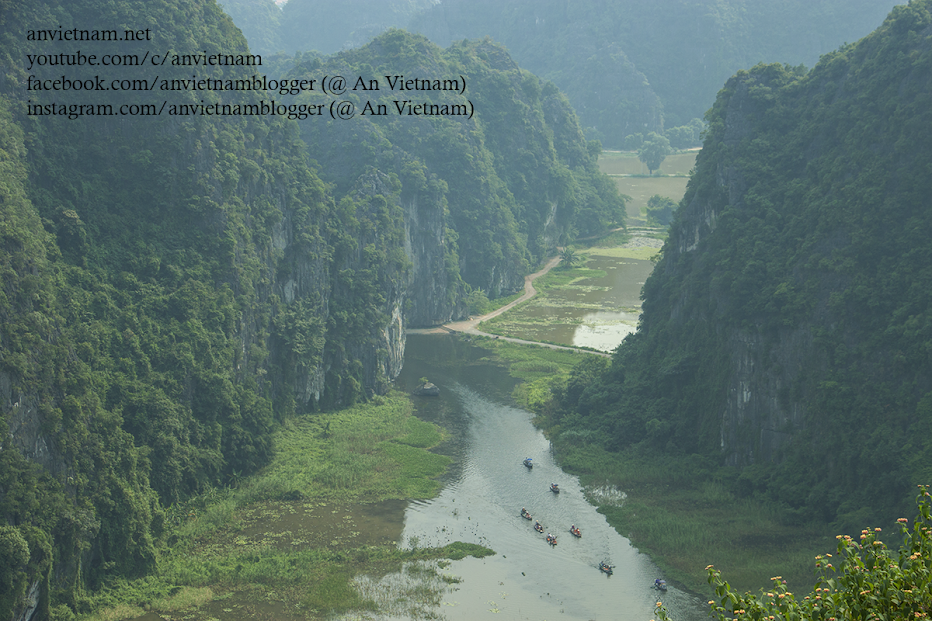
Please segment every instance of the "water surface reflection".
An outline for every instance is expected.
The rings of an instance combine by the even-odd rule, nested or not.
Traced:
[[[453,564],[449,571],[464,578],[458,590],[445,596],[442,611],[450,620],[482,618],[497,613],[509,619],[627,619],[645,621],[653,617],[654,602],[662,600],[680,621],[705,618],[705,608],[696,598],[672,588],[664,594],[650,588],[655,578],[662,576],[656,566],[613,530],[586,500],[577,478],[563,473],[552,460],[549,443],[531,423],[530,413],[508,405],[512,381],[503,370],[481,361],[481,351],[462,351],[467,346],[450,336],[411,336],[408,341],[405,368],[397,383],[404,390],[423,375],[442,388],[441,398],[418,400],[418,416],[444,425],[453,435],[444,450],[458,459],[441,494],[431,501],[411,503],[406,511],[402,545],[441,545],[458,540],[479,543],[495,549],[498,555],[482,559],[467,559]],[[543,523],[546,530],[558,535],[558,546],[552,547],[518,514],[522,506]],[[601,559],[616,565],[615,574],[609,577],[597,570]],[[580,540],[569,535],[570,524],[576,524],[584,533]],[[548,490],[551,482],[557,482],[563,492],[555,495]],[[536,465],[529,471],[521,462],[530,455]],[[467,353],[460,365],[453,356]]]

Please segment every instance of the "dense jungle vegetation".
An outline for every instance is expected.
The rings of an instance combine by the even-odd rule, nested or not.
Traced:
[[[357,89],[346,97],[363,110],[367,102],[374,111],[381,106],[390,114],[357,116],[352,123],[329,119],[310,119],[300,122],[301,132],[324,180],[334,183],[337,194],[350,190],[365,170],[372,168],[393,172],[400,178],[402,203],[419,214],[416,219],[423,227],[431,204],[439,217],[425,235],[446,235],[446,264],[458,261],[458,275],[469,287],[496,297],[521,287],[525,272],[578,234],[592,234],[624,223],[624,202],[608,177],[598,171],[599,144],[585,141],[569,103],[556,87],[521,69],[501,47],[490,42],[462,42],[443,50],[419,36],[392,29],[362,48],[300,63],[289,75],[295,77],[338,74],[380,81],[380,91]],[[386,76],[427,77],[434,79],[465,79],[464,92],[392,90]],[[399,101],[413,104],[472,105],[477,110],[476,117],[397,115]],[[322,93],[305,93],[299,100],[309,103],[327,101]]]
[[[0,4],[0,232],[0,405],[4,440],[0,446],[0,556],[0,616],[10,617],[34,599],[39,615],[66,618],[93,591],[115,579],[146,575],[154,569],[175,508],[200,493],[232,485],[271,462],[277,429],[287,420],[342,408],[384,392],[401,365],[407,314],[440,321],[465,310],[468,289],[509,290],[560,236],[620,221],[625,203],[595,165],[599,144],[585,141],[571,109],[557,89],[522,70],[498,46],[468,43],[444,52],[422,38],[393,31],[359,52],[330,59],[313,57],[294,71],[315,71],[337,66],[367,76],[427,72],[470,76],[466,94],[476,104],[473,119],[403,119],[383,125],[359,118],[340,126],[303,127],[281,116],[27,116],[25,103],[111,103],[97,92],[26,92],[26,55],[90,52],[90,42],[28,42],[27,29],[150,28],[152,41],[107,43],[106,53],[247,53],[247,41],[213,1],[136,3],[42,1]],[[269,96],[255,91],[188,91],[162,92],[168,103],[254,103]],[[106,78],[190,79],[192,69],[167,63],[151,74],[132,67],[107,70]],[[199,66],[198,77],[248,78],[256,71],[251,67]],[[125,90],[112,103],[149,103],[152,93]],[[98,66],[66,67],[72,80],[103,74]],[[63,68],[37,65],[34,77],[56,79]],[[346,140],[340,150],[308,140]]]
[[[685,196],[675,214],[661,258],[643,290],[643,314],[638,332],[625,340],[608,363],[592,359],[579,366],[540,411],[557,445],[604,450],[627,460],[642,456],[675,479],[675,471],[689,470],[693,485],[715,485],[738,501],[772,508],[782,525],[831,525],[833,532],[848,532],[910,514],[913,486],[932,481],[932,242],[930,161],[932,156],[932,1],[916,0],[893,10],[882,26],[864,39],[825,55],[813,70],[771,63],[740,72],[728,81],[706,118],[710,129]]]

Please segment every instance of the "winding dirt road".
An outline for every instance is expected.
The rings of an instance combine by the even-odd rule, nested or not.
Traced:
[[[487,337],[514,343],[534,345],[553,349],[575,351],[592,354],[604,357],[612,357],[607,353],[594,351],[568,346],[563,346],[496,335],[480,331],[477,327],[480,323],[498,316],[511,309],[518,304],[532,298],[537,292],[533,285],[533,281],[547,273],[560,262],[560,256],[558,255],[549,260],[540,271],[525,276],[524,295],[504,306],[484,315],[478,316],[471,316],[467,320],[447,323],[437,327],[420,329],[408,329],[407,334],[438,334],[461,333]]]

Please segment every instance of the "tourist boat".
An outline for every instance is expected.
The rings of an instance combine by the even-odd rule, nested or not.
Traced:
[[[613,567],[607,563],[603,561],[598,565],[600,570],[608,575],[612,575],[613,571]]]
[[[581,533],[580,529],[574,526],[571,526],[569,530],[570,533],[574,536],[578,538],[581,538]]]
[[[532,469],[533,467],[532,458],[528,457],[523,461],[524,466],[528,468],[528,469]]]
[[[524,508],[522,508],[520,514],[524,519],[531,520],[532,518],[531,514]]]
[[[666,591],[667,589],[667,585],[665,581],[666,580],[661,579],[657,578],[659,579],[655,579],[654,588],[655,588],[661,591]]]
[[[559,493],[560,491],[559,487],[556,483],[552,483],[550,487],[550,490],[554,493]]]

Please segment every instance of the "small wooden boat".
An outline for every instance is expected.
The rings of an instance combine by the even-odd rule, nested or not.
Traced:
[[[525,519],[529,520],[533,519],[530,513],[525,510],[527,509],[522,508],[521,513],[520,515]]]
[[[581,538],[581,533],[580,529],[572,525],[569,531],[572,535],[578,538]]]
[[[657,578],[659,579],[655,579],[654,588],[661,591],[666,591],[667,589],[667,585],[665,581],[666,580],[661,579]]]
[[[560,493],[560,491],[559,487],[556,483],[552,483],[550,487],[550,490],[554,493]]]
[[[532,459],[529,457],[523,461],[523,465],[529,469],[532,469],[533,467]]]
[[[603,561],[604,562],[600,562],[599,567],[600,570],[608,575],[612,575],[613,571],[613,567],[607,563]]]

